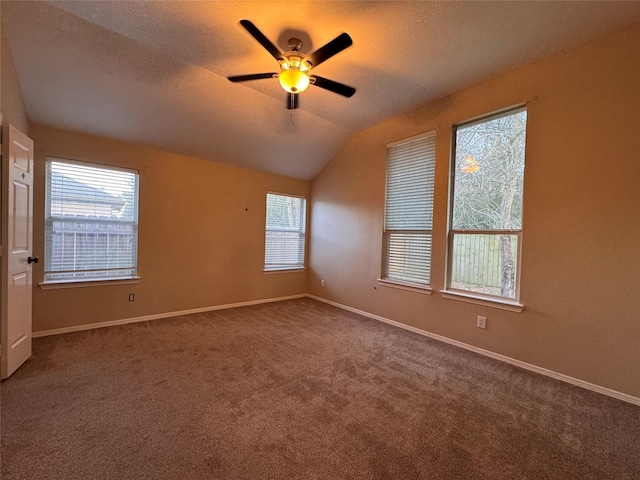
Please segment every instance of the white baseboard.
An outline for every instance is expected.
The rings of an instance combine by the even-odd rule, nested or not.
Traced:
[[[395,326],[433,339],[440,341],[510,364],[577,386],[633,404],[640,406],[640,398],[588,382],[538,366],[471,345],[420,329],[364,311],[357,309],[313,295],[308,294],[308,297],[321,302],[326,303],[351,312]]]
[[[307,293],[288,296],[249,301],[231,304],[218,305],[186,310],[161,313],[97,323],[33,332],[32,337],[34,338],[60,334],[94,329],[147,321],[152,320],[213,311],[260,304],[269,303],[307,297]]]

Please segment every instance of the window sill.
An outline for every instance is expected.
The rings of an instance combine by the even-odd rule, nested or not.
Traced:
[[[100,280],[72,282],[42,282],[38,284],[41,290],[49,290],[75,288],[118,285],[139,283],[141,277],[133,277],[135,278],[130,278],[106,280]]]
[[[425,294],[430,295],[432,291],[431,287],[416,284],[406,283],[398,281],[386,279],[378,279],[379,285],[386,287],[394,288],[403,290],[410,291],[421,294]]]
[[[460,301],[504,310],[519,313],[524,310],[524,305],[514,301],[486,297],[458,291],[443,290],[439,292],[443,298],[447,299]]]
[[[270,269],[266,270],[268,269],[263,270],[264,275],[265,274],[273,274],[288,273],[305,272],[306,268],[302,267],[304,268],[292,268]]]

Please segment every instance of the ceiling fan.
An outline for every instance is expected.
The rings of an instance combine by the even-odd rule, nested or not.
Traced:
[[[273,56],[280,66],[280,72],[262,73],[227,77],[232,82],[240,82],[277,77],[283,89],[287,92],[287,109],[296,109],[299,105],[298,95],[306,90],[309,85],[313,85],[349,98],[355,94],[355,88],[310,73],[311,70],[338,53],[352,45],[352,39],[347,33],[343,33],[308,56],[299,51],[302,46],[302,41],[297,38],[291,38],[288,43],[289,51],[281,52],[250,20],[241,20],[240,24]]]

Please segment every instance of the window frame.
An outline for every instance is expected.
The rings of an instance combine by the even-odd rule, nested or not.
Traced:
[[[511,311],[520,312],[524,309],[524,305],[520,302],[521,296],[522,250],[524,205],[524,183],[523,186],[521,222],[519,229],[453,229],[455,193],[457,138],[457,132],[459,128],[466,127],[522,112],[527,112],[527,127],[528,125],[528,110],[526,104],[519,104],[452,125],[451,130],[451,142],[449,188],[447,230],[447,247],[445,277],[445,289],[440,292],[444,298],[459,300],[494,307]],[[517,251],[515,257],[514,298],[488,293],[484,293],[452,287],[453,253],[455,235],[489,235],[493,236],[510,235],[517,236]],[[524,159],[526,169],[526,140],[525,138]],[[524,182],[524,170],[522,176]],[[525,136],[527,130],[525,125]]]
[[[140,174],[138,170],[124,167],[52,156],[47,156],[45,160],[45,186],[44,217],[44,250],[43,281],[38,284],[43,289],[50,289],[67,288],[87,286],[112,285],[116,283],[135,283],[139,281],[138,271],[140,184]],[[47,276],[59,273],[71,273],[75,271],[79,272],[82,270],[47,270],[51,263],[50,240],[48,236],[51,222],[65,220],[60,216],[51,214],[51,198],[52,194],[50,180],[50,169],[52,163],[56,163],[94,169],[102,171],[111,171],[135,175],[133,220],[117,222],[130,227],[135,243],[131,257],[133,266],[118,268],[113,267],[95,269],[96,272],[114,270],[130,270],[132,275],[95,276],[51,279]],[[84,223],[93,223],[97,225],[104,225],[110,222],[97,220]]]
[[[392,142],[386,145],[385,176],[385,189],[382,234],[381,273],[378,283],[383,286],[392,287],[419,293],[431,293],[431,270],[433,242],[433,225],[434,209],[436,153],[437,143],[437,131],[433,129],[416,135]],[[426,138],[433,143],[426,148],[433,151],[433,156],[426,159],[427,179],[431,180],[430,185],[427,183],[428,195],[432,201],[425,214],[429,215],[429,228],[421,229],[405,229],[387,228],[389,187],[390,151],[395,147],[409,144]],[[394,233],[408,235],[427,235],[429,239],[426,273],[426,282],[414,281],[390,276],[388,241],[388,236]]]
[[[265,238],[263,262],[263,272],[267,274],[293,272],[306,270],[307,248],[307,229],[308,217],[307,198],[303,195],[298,195],[271,191],[267,191],[265,197]],[[300,214],[301,226],[296,232],[300,237],[298,241],[301,246],[301,251],[298,252],[298,258],[299,262],[290,265],[286,265],[282,263],[272,264],[275,266],[268,266],[267,259],[268,236],[270,231],[293,232],[289,230],[269,228],[269,221],[268,217],[269,209],[269,196],[276,196],[297,199],[302,202]]]

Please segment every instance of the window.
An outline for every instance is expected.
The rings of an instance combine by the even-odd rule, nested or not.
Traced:
[[[435,131],[391,144],[387,148],[386,190],[383,241],[382,279],[398,283],[407,283],[428,286],[430,278],[430,265],[432,233],[433,194],[435,166]]]
[[[49,158],[46,165],[45,236],[45,283],[56,283],[134,278],[137,274],[138,202],[138,176],[136,172],[112,168],[105,168],[71,161]]]
[[[304,268],[305,248],[306,213],[306,198],[268,193],[266,200],[266,228],[265,251],[265,270],[269,271],[280,270],[299,269]]]
[[[450,216],[449,243],[448,288],[513,301],[519,298],[520,253],[522,240],[522,206],[527,112],[523,108],[453,127],[454,153]]]

